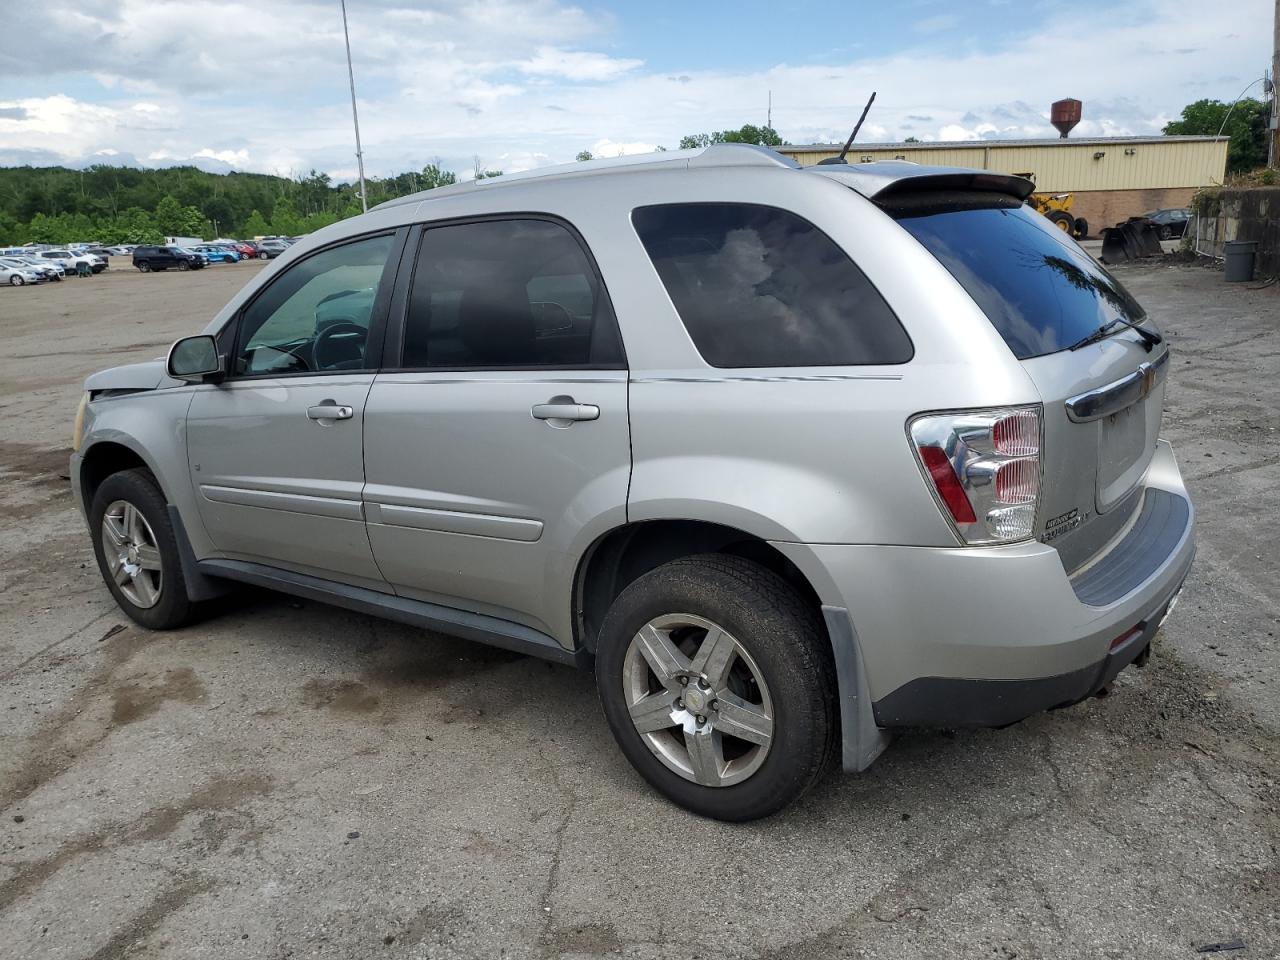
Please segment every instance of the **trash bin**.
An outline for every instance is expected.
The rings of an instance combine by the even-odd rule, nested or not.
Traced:
[[[1254,279],[1254,273],[1255,253],[1257,245],[1257,241],[1231,241],[1226,243],[1224,248],[1225,276],[1226,282],[1246,282]]]

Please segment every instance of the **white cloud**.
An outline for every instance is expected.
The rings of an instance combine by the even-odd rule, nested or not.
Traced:
[[[520,71],[530,75],[559,77],[576,81],[598,81],[609,80],[642,66],[644,61],[636,59],[615,59],[599,53],[580,51],[567,51],[549,47],[542,47],[529,59],[517,65]]]
[[[595,141],[589,149],[594,158],[612,158],[627,155],[650,153],[657,149],[657,144],[642,142],[617,142],[607,138],[602,138]]]

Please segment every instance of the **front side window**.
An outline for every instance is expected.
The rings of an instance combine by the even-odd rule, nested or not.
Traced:
[[[695,203],[641,207],[632,212],[633,225],[693,342],[705,361],[715,367],[781,367],[904,363],[914,355],[911,342],[886,302],[840,247],[813,225],[788,211],[766,206],[735,203]]]
[[[469,368],[618,367],[623,356],[611,307],[592,265],[576,236],[560,223],[536,219],[504,219],[435,227],[425,230],[417,259],[403,345],[403,368]]]
[[[365,355],[373,305],[393,243],[392,234],[364,239],[320,252],[290,267],[247,307],[241,318],[234,369],[237,375],[291,374],[376,369],[379,358]]]

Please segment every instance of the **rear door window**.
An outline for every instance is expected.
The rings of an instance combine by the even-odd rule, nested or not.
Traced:
[[[693,203],[641,207],[632,212],[633,224],[684,325],[703,359],[713,367],[732,368],[896,364],[908,361],[914,353],[911,342],[887,303],[840,247],[808,221],[780,208],[740,203]]]
[[[415,269],[400,366],[411,369],[617,368],[623,365],[622,349],[610,301],[582,244],[567,227],[550,219],[512,218],[430,227],[424,231]]]
[[[1116,317],[1136,322],[1146,317],[1142,308],[1115,278],[1044,216],[1007,197],[967,197],[963,203],[950,204],[942,197],[933,202],[926,196],[890,211],[904,228],[920,241],[964,287],[1020,360],[1062,351]]]

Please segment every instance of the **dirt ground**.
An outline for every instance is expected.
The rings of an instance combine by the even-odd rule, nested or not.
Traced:
[[[177,335],[195,331],[260,265],[249,263],[184,274],[139,275],[118,264],[100,277],[0,292],[0,921],[4,958],[625,957],[1186,958],[1207,944],[1245,943],[1232,957],[1280,957],[1280,567],[1274,497],[1280,486],[1280,289],[1224,284],[1220,271],[1153,263],[1117,271],[1167,332],[1175,350],[1165,424],[1197,503],[1199,555],[1179,608],[1160,636],[1149,667],[1124,673],[1109,696],[997,731],[905,733],[865,776],[834,776],[782,816],[735,827],[691,817],[652,794],[612,745],[587,674],[278,595],[248,595],[202,625],[163,635],[132,627],[102,586],[64,475],[72,417],[84,375],[100,367],[158,356]]]

